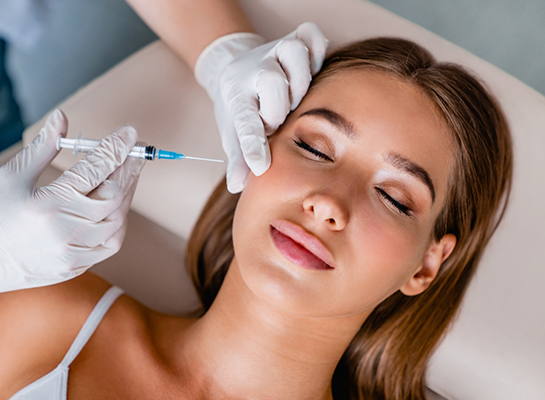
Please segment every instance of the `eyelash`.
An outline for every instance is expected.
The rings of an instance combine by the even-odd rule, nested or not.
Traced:
[[[297,140],[294,139],[294,143],[300,148],[309,152],[315,156],[324,160],[332,162],[334,160],[325,154],[315,149],[299,138]]]
[[[396,208],[397,208],[399,212],[407,216],[411,216],[412,212],[410,208],[403,204],[397,201],[389,195],[388,194],[387,192],[382,189],[377,187],[376,189],[382,197]]]
[[[377,187],[376,189],[382,197],[398,210],[401,213],[407,216],[411,216],[412,212],[410,208],[391,197],[387,192],[382,189]],[[296,141],[294,138],[294,143],[300,148],[312,154],[317,157],[332,162],[334,160],[325,154],[315,149],[299,138]]]

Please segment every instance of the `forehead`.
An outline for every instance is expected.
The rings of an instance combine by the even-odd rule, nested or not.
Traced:
[[[309,110],[320,108],[329,109],[343,116],[352,126],[355,133],[353,140],[354,148],[360,148],[362,152],[374,151],[377,157],[386,157],[388,153],[398,154],[418,164],[428,172],[436,186],[443,188],[442,192],[446,192],[448,178],[454,162],[455,148],[452,136],[438,108],[422,90],[414,85],[386,73],[370,69],[343,71],[330,76],[317,84],[303,101],[292,117],[296,118]]]
[[[421,89],[410,83],[392,75],[372,69],[363,69],[361,70],[348,70],[337,73],[328,77],[315,86],[306,98],[302,106],[311,107],[317,103],[326,104],[339,110],[333,110],[351,119],[353,123],[363,122],[367,125],[371,123],[377,123],[376,128],[384,129],[397,128],[407,133],[420,130],[424,134],[437,132],[431,136],[437,136],[444,132],[443,140],[450,137],[446,124],[438,108],[432,101]],[[411,122],[410,126],[405,124]]]

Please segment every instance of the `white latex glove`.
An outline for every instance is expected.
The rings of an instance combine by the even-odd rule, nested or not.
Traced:
[[[100,145],[49,185],[39,188],[35,188],[36,180],[57,154],[56,143],[58,137],[67,135],[67,119],[61,111],[55,110],[32,143],[0,169],[0,292],[49,285],[70,279],[82,273],[92,265],[109,257],[119,251],[126,229],[126,215],[135,190],[139,174],[144,164],[141,160],[126,157],[137,140],[136,130],[130,126],[123,126],[107,137]]]
[[[200,85],[205,88],[214,103],[217,122],[222,140],[223,147],[229,159],[227,171],[227,188],[232,193],[240,192],[245,186],[250,170],[257,176],[261,175],[269,168],[271,160],[267,136],[273,133],[284,121],[289,112],[297,107],[308,89],[313,74],[318,73],[324,59],[328,42],[319,27],[313,23],[302,23],[294,32],[278,40],[264,44],[266,39],[254,33],[237,33],[221,37],[208,46],[198,58],[195,68],[195,76]]]

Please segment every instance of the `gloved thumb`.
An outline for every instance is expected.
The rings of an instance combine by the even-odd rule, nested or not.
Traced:
[[[24,149],[13,158],[6,166],[11,172],[16,173],[20,177],[25,177],[31,181],[29,182],[33,185],[46,167],[47,167],[59,152],[56,147],[57,140],[59,136],[66,136],[68,125],[67,117],[58,108],[54,112],[49,115],[44,126],[40,131],[37,137]]]

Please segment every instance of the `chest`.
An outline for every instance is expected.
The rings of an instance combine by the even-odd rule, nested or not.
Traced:
[[[169,372],[167,368],[152,357],[145,351],[133,349],[131,353],[127,354],[118,350],[110,353],[106,352],[99,354],[93,353],[92,357],[84,353],[79,356],[70,367],[68,375],[67,400],[82,399],[167,399],[171,398],[184,399],[182,386],[173,374]]]
[[[115,335],[111,337],[107,331],[98,331],[94,337],[90,340],[70,366],[68,375],[67,394],[67,399],[167,399],[171,398],[183,399],[183,388],[177,375],[170,370],[167,365],[157,353],[147,337],[136,334]]]

